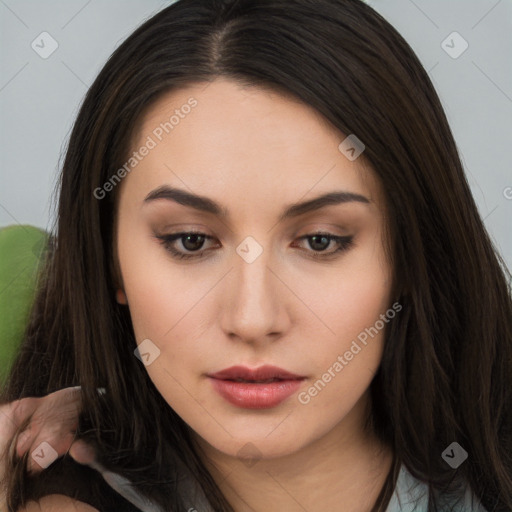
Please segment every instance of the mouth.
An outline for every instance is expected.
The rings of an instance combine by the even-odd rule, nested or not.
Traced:
[[[266,409],[275,407],[283,402],[299,389],[302,382],[306,377],[297,375],[274,366],[267,365],[255,369],[239,366],[232,367],[213,374],[208,375],[211,381],[214,390],[223,398],[232,405],[246,409]]]
[[[278,382],[283,380],[285,379],[277,379],[277,378],[262,380],[250,380],[238,378],[236,379],[225,379],[227,380],[235,382],[242,382],[251,383],[262,384],[274,382]]]
[[[254,369],[242,366],[234,366],[209,375],[209,377],[222,380],[228,380],[238,382],[264,383],[287,380],[300,380],[306,378],[278,367],[269,365],[264,365]]]

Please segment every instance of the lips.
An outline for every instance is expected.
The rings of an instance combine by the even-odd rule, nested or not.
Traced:
[[[255,369],[251,369],[243,366],[234,366],[207,376],[221,380],[229,380],[237,382],[249,382],[258,383],[273,382],[281,380],[303,380],[305,377],[292,373],[278,367],[269,365],[265,365]]]
[[[251,369],[241,366],[234,366],[208,376],[211,380],[213,388],[218,394],[231,404],[240,408],[249,409],[268,409],[276,406],[283,402],[300,388],[305,377],[295,374],[274,366],[265,365],[255,369]]]

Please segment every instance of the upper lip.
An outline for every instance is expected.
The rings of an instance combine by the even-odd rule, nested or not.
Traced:
[[[290,380],[303,379],[304,377],[287,371],[278,367],[270,365],[264,365],[254,369],[242,366],[233,366],[212,374],[208,374],[209,377],[224,380],[231,380],[240,379],[256,381],[272,379]]]

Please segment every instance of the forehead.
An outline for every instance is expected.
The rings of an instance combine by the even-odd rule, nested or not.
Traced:
[[[291,97],[269,89],[243,86],[230,80],[218,79],[210,83],[197,83],[166,93],[150,106],[140,118],[132,139],[132,152],[147,146],[152,148],[135,165],[127,178],[133,190],[146,191],[164,184],[173,184],[186,187],[199,193],[222,196],[229,188],[246,197],[266,197],[277,189],[291,200],[302,196],[311,190],[313,194],[342,186],[352,192],[365,194],[378,201],[379,186],[363,156],[354,161],[347,159],[337,147],[347,136],[334,127],[313,108]]]

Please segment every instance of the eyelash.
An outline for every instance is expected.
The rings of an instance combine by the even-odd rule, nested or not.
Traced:
[[[165,235],[154,235],[169,253],[170,252],[172,257],[179,260],[188,260],[201,258],[207,250],[199,251],[193,254],[189,254],[183,253],[175,249],[172,244],[177,240],[187,235],[198,235],[204,237],[206,240],[214,238],[201,232],[195,231],[188,231]],[[318,236],[327,237],[330,241],[334,241],[339,245],[335,251],[328,253],[313,251],[310,257],[319,260],[325,260],[332,257],[337,253],[346,252],[353,244],[353,236],[339,236],[324,232],[316,232],[302,236],[297,240],[302,240]]]

